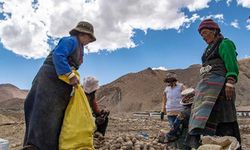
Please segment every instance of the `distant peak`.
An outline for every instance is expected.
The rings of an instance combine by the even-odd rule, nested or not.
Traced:
[[[240,62],[249,62],[250,60],[250,56],[249,58],[245,58],[237,60]]]
[[[4,87],[13,88],[19,89],[19,88],[9,83],[4,83],[6,84],[0,84],[0,87]]]
[[[192,65],[191,65],[187,68],[197,68],[201,67],[201,64],[194,64]]]

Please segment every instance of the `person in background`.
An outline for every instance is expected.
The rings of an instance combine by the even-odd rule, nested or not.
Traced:
[[[185,88],[186,87],[182,84],[178,82],[177,78],[175,73],[171,72],[167,73],[167,76],[164,82],[167,83],[167,86],[164,91],[164,95],[162,105],[162,112],[166,112],[167,117],[170,125],[170,127],[172,127],[178,115],[184,108],[180,103],[182,96],[181,98],[181,93]]]
[[[201,22],[199,26],[198,31],[204,41],[206,42],[207,46],[202,56],[202,67],[200,70],[201,79],[196,88],[196,92],[189,122],[189,131],[186,139],[186,143],[192,148],[196,149],[201,145],[200,140],[201,135],[220,136],[234,136],[238,140],[239,144],[241,141],[238,123],[237,120],[235,102],[236,99],[235,86],[238,80],[238,75],[239,73],[237,60],[236,56],[237,56],[235,44],[230,40],[228,38],[224,38],[222,34],[221,35],[221,30],[217,23],[210,19],[206,19]]]
[[[97,128],[96,132],[98,132],[105,136],[106,130],[108,125],[109,117],[108,119],[109,113],[109,111],[105,110],[100,110],[98,107],[96,99],[96,92],[99,88],[98,80],[94,77],[90,77],[92,76],[84,78],[83,83],[83,85],[82,85],[89,102],[90,106],[92,110],[93,117],[97,118],[96,119],[95,123],[96,123]]]
[[[191,108],[194,98],[195,94],[195,90],[192,88],[186,88],[181,94],[182,96],[182,100],[180,102],[180,104],[184,106],[184,108],[178,115],[174,122],[172,127],[168,133],[167,132],[166,136],[164,140],[164,143],[168,143],[168,144],[173,146],[173,147],[178,149],[189,150],[189,148],[190,147],[186,146],[185,142],[184,142],[188,132],[188,126],[191,112]]]
[[[62,37],[59,42],[55,48],[50,53],[45,60],[39,71],[33,81],[32,86],[25,100],[24,106],[25,120],[26,129],[25,134],[23,146],[22,150],[57,150],[59,142],[59,137],[64,116],[64,113],[66,109],[70,99],[70,95],[74,86],[77,87],[79,83],[79,81],[75,75],[72,70],[75,69],[77,70],[83,62],[84,46],[96,40],[94,34],[94,30],[93,26],[89,23],[85,21],[82,21],[77,24],[78,25],[69,32],[70,36]],[[66,75],[70,82],[68,84],[58,78],[61,75]]]

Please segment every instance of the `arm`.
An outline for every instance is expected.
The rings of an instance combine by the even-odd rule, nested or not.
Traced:
[[[225,90],[227,100],[231,100],[234,98],[235,92],[234,84],[237,82],[238,78],[239,71],[238,66],[237,60],[236,57],[237,53],[236,52],[236,48],[233,42],[227,39],[223,40],[219,47],[219,52],[220,56],[224,62],[227,71],[226,75],[226,79]]]
[[[166,101],[167,103],[166,93],[164,92],[162,99],[162,108],[161,112],[167,113],[166,112]]]
[[[93,112],[97,115],[101,114],[100,113],[100,111],[97,104],[96,99],[94,99],[93,104]]]
[[[223,40],[219,47],[219,54],[222,59],[223,60],[227,71],[226,76],[227,80],[230,77],[234,78],[236,82],[238,80],[238,76],[239,72],[237,60],[236,55],[237,55],[236,50],[236,48],[233,42],[227,39],[226,39],[224,40]]]
[[[56,68],[57,75],[62,75],[71,73],[72,70],[71,69],[70,65],[68,63],[68,59],[67,59],[69,55],[73,52],[77,45],[77,42],[76,38],[70,37],[65,37],[61,39],[56,47],[53,52],[52,56],[54,65],[55,65],[55,70]]]
[[[164,92],[162,100],[162,108],[160,118],[162,120],[164,120],[164,114],[166,114],[166,96],[165,92]]]

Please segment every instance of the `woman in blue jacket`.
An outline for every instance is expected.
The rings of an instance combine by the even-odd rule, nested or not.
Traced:
[[[83,62],[83,57],[84,51],[83,47],[88,44],[95,41],[94,30],[93,26],[89,23],[84,21],[82,21],[77,24],[77,26],[69,32],[70,36],[65,37],[61,38],[58,44],[50,54],[48,55],[39,71],[33,81],[32,86],[27,97],[26,98],[24,106],[26,129],[24,140],[24,144],[23,150],[29,149],[34,150],[38,149],[41,150],[57,150],[58,146],[59,136],[66,108],[70,99],[70,94],[74,85],[76,87],[79,81],[71,69],[78,69]],[[67,75],[71,83],[68,84],[64,82],[57,77],[60,75]]]

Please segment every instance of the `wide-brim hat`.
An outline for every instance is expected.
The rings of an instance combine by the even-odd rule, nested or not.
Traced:
[[[187,105],[191,105],[193,103],[195,94],[195,89],[191,88],[188,88],[186,89],[181,92],[182,98],[180,102],[180,104],[186,106]]]
[[[88,22],[84,21],[82,21],[78,23],[76,27],[71,30],[70,30],[69,34],[72,35],[77,35],[80,31],[80,33],[84,33],[90,35],[91,39],[92,39],[91,42],[92,42],[96,41],[96,37],[94,35],[94,30],[93,25]]]
[[[89,76],[89,77],[84,78],[83,83],[83,87],[85,92],[89,94],[97,90],[98,88],[99,90],[99,81],[94,77]]]

